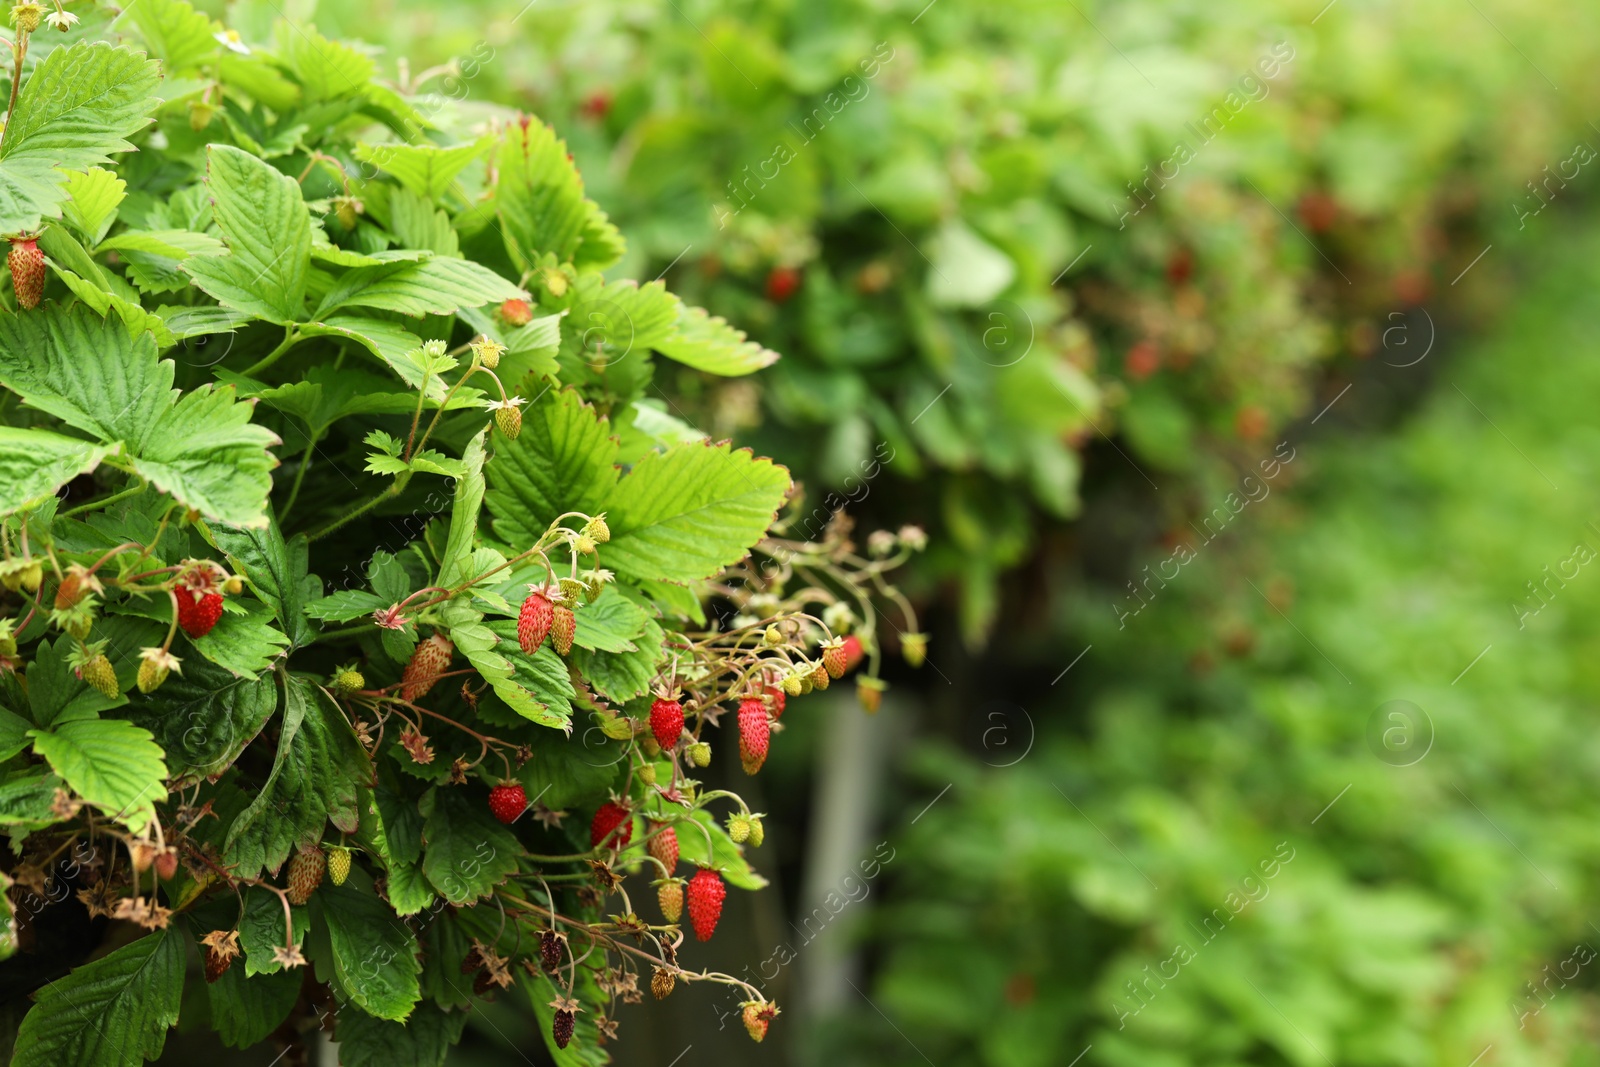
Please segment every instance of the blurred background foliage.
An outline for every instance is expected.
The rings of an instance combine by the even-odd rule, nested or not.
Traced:
[[[1585,713],[1599,695],[1593,580],[1544,577],[1592,544],[1594,333],[1599,236],[1575,214],[1598,139],[1600,8],[1570,0],[1191,2],[608,0],[438,4],[417,0],[244,1],[233,17],[268,27],[281,15],[382,46],[381,64],[445,126],[472,125],[499,102],[553,122],[630,247],[620,275],[657,276],[784,355],[766,372],[730,382],[659,366],[644,399],[776,457],[805,479],[818,519],[843,502],[866,528],[922,522],[932,543],[911,586],[932,611],[930,666],[892,679],[898,698],[866,729],[848,707],[791,716],[763,786],[776,822],[765,858],[778,881],[719,965],[732,971],[764,955],[832,881],[829,797],[851,796],[858,840],[890,842],[897,856],[839,928],[856,943],[846,995],[799,1002],[760,1049],[721,1041],[713,1007],[624,1029],[620,1062],[666,1064],[686,1042],[720,1062],[1132,1065],[1596,1064],[1595,968],[1570,962],[1600,940],[1594,921],[1596,752]],[[1437,731],[1433,749],[1398,767],[1421,735],[1390,735],[1379,706],[1403,698],[1422,710],[1405,728]],[[484,1048],[521,1043],[510,1015],[483,1031]],[[785,968],[776,995],[802,994]]]

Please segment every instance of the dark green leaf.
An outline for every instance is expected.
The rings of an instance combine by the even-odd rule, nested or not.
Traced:
[[[168,1029],[177,1023],[185,968],[184,934],[175,926],[140,938],[42,988],[19,1030],[12,1067],[62,1067],[66,1065],[92,1065],[96,1067],[136,1067],[161,1055]]]

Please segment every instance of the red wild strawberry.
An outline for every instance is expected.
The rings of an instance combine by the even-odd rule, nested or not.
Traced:
[[[680,702],[662,695],[653,701],[650,712],[650,723],[652,732],[658,744],[665,751],[669,751],[678,743],[684,728],[684,712]]]
[[[1314,233],[1323,233],[1332,229],[1337,222],[1340,214],[1340,206],[1337,200],[1325,191],[1313,190],[1303,195],[1297,206],[1298,214],[1307,227]]]
[[[798,271],[789,267],[777,267],[772,269],[766,280],[765,289],[768,299],[779,304],[787,301],[799,287],[801,279]]]
[[[39,304],[46,279],[46,267],[43,253],[37,248],[36,237],[12,237],[8,260],[18,306],[24,309],[33,309]]]
[[[209,634],[223,613],[223,599],[220,593],[212,592],[198,594],[187,589],[181,589],[176,592],[177,613],[179,625],[190,638],[197,639]]]
[[[495,786],[490,790],[488,802],[492,813],[497,820],[506,824],[511,824],[522,814],[527,805],[524,787],[518,783],[505,783]]]
[[[609,839],[609,846],[621,851],[630,842],[632,830],[631,813],[628,808],[614,801],[608,800],[597,810],[591,825],[591,847],[598,847]]]
[[[1194,258],[1192,253],[1188,248],[1179,247],[1168,258],[1165,271],[1168,282],[1175,287],[1182,286],[1192,276],[1194,268]]]
[[[544,641],[552,626],[554,615],[553,604],[545,593],[530,586],[530,593],[521,606],[517,629],[519,644],[524,653],[533,654]]]
[[[527,324],[532,319],[532,308],[527,301],[513,297],[503,302],[499,310],[499,316],[505,324],[514,327],[519,327]]]
[[[552,645],[559,654],[564,657],[570,653],[575,635],[575,613],[563,604],[558,604],[553,607],[550,634]]]
[[[596,121],[603,120],[609,112],[612,102],[609,92],[602,90],[597,90],[586,98],[581,106],[581,110],[586,117]]]
[[[402,675],[403,684],[401,691],[402,698],[407,701],[415,701],[425,695],[435,684],[439,675],[447,670],[454,653],[454,647],[450,640],[440,634],[437,633],[418,643]]]
[[[856,668],[864,658],[864,648],[859,638],[854,634],[850,634],[843,639],[842,646],[845,655],[844,662],[844,671],[848,672]]]
[[[1270,420],[1266,411],[1258,405],[1247,405],[1239,410],[1235,419],[1235,432],[1242,440],[1257,440],[1269,429]]]
[[[648,843],[649,853],[665,867],[665,874],[670,875],[674,870],[679,860],[679,845],[674,826],[650,823],[651,836]]]
[[[1136,343],[1129,348],[1124,359],[1124,368],[1129,378],[1135,381],[1142,381],[1152,376],[1161,367],[1161,354],[1157,344],[1147,339]]]
[[[766,707],[763,701],[752,698],[740,701],[738,713],[740,759],[746,773],[753,775],[760,769],[768,754],[770,734],[770,724]]]
[[[726,887],[721,876],[714,870],[703,868],[690,879],[687,888],[687,906],[697,939],[703,942],[711,938],[719,921],[726,892]]]

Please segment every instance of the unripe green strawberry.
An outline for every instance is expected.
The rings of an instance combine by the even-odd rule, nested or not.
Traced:
[[[35,561],[21,571],[18,579],[20,588],[30,594],[37,593],[43,581],[43,573],[42,564]]]
[[[750,824],[748,842],[752,847],[760,848],[764,841],[764,826],[760,815],[752,814],[749,820]]]
[[[141,648],[141,661],[139,665],[136,680],[137,686],[141,692],[148,694],[158,688],[166,679],[171,670],[180,670],[180,660],[163,648]]]
[[[798,672],[791,672],[785,676],[782,682],[782,688],[787,695],[793,697],[802,695],[804,688],[804,676]]]
[[[348,877],[352,867],[352,854],[349,848],[342,846],[335,846],[328,849],[327,862],[327,870],[332,882],[336,886],[342,886]]]
[[[750,838],[751,826],[749,817],[741,813],[734,813],[728,817],[726,825],[729,837],[735,844],[742,844]]]
[[[654,764],[646,763],[639,767],[637,773],[639,779],[646,787],[653,787],[657,781],[657,772]]]
[[[23,309],[33,309],[39,304],[45,283],[46,267],[43,253],[37,248],[36,237],[17,237],[12,239],[8,259],[18,306]],[[17,10],[28,6],[38,11],[38,4],[22,4],[13,9],[14,18]],[[35,15],[33,28],[37,29],[37,15]]]
[[[696,742],[687,747],[687,754],[695,766],[702,768],[708,767],[711,760],[712,750],[710,744],[706,742]]]
[[[592,517],[580,531],[589,537],[591,541],[597,544],[607,543],[610,539],[610,531],[603,514]]]
[[[198,132],[205,130],[212,120],[217,109],[215,104],[201,99],[193,99],[188,104],[189,125],[193,131]]]
[[[326,855],[319,846],[302,847],[289,861],[286,882],[286,894],[291,904],[304,905],[322,881],[326,863]]]
[[[336,671],[333,680],[333,688],[342,693],[352,693],[365,689],[366,685],[364,677],[360,671],[353,666],[348,666]]]
[[[44,11],[41,5],[31,0],[15,4],[11,9],[10,17],[13,25],[20,31],[30,33],[37,31],[42,23]]]
[[[902,657],[908,665],[914,668],[920,667],[925,661],[928,639],[926,634],[913,632],[901,635],[901,647]]]
[[[588,599],[589,589],[588,584],[578,579],[563,576],[558,582],[562,597],[571,602],[576,602],[581,599]]]
[[[496,408],[494,415],[495,424],[501,433],[509,440],[515,440],[520,434],[522,423],[522,416],[520,411],[515,405]]]
[[[577,552],[584,555],[591,554],[596,551],[596,541],[586,532],[581,531],[574,541],[574,547]]]
[[[335,216],[343,228],[348,231],[354,231],[357,225],[358,217],[365,212],[364,205],[360,199],[346,195],[341,195],[333,198],[333,204]]]
[[[550,636],[552,645],[559,654],[564,657],[570,654],[575,634],[575,613],[564,604],[556,604],[553,609]]]
[[[875,714],[879,710],[883,693],[888,686],[881,679],[868,676],[861,676],[857,682],[857,694],[858,700],[864,710],[869,714]]]
[[[119,696],[120,690],[116,674],[112,664],[102,651],[93,655],[78,671],[80,678],[107,697],[113,699]]]
[[[661,912],[668,923],[677,923],[681,916],[684,899],[684,880],[676,878],[660,879],[655,883],[658,891],[658,902]]]

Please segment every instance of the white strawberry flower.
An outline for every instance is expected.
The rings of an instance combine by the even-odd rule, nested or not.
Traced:
[[[244,44],[239,34],[235,30],[229,30],[221,31],[213,35],[218,42],[234,53],[242,55],[251,55],[251,50],[248,45]]]

